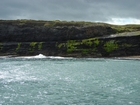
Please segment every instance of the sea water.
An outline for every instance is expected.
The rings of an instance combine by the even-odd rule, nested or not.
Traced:
[[[113,59],[93,58],[73,58],[51,57],[47,57],[40,55],[41,56],[27,57],[21,57],[13,58],[1,57],[0,60],[0,105],[140,105],[140,60]]]

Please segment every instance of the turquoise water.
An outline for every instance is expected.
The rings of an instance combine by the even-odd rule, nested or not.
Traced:
[[[109,59],[93,59],[59,58],[41,58],[43,59],[37,58],[0,58],[0,105],[140,105],[140,60],[131,60]]]

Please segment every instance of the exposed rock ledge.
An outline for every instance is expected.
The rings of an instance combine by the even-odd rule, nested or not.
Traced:
[[[47,56],[63,56],[84,57],[110,57],[127,56],[131,56],[140,55],[140,25],[134,25],[118,26],[100,23],[81,22],[77,22],[47,21],[22,20],[1,20],[0,23],[0,55],[3,56],[8,55],[25,56],[32,55],[36,55],[41,53]]]

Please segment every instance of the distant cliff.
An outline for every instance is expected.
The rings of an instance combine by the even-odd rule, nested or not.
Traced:
[[[45,21],[25,20],[0,20],[0,55],[13,55],[17,56],[34,55],[41,53],[48,56],[63,56],[84,57],[96,57],[125,56],[140,55],[140,25],[132,25],[118,26],[102,23],[82,22],[78,22],[70,21],[72,22],[60,21]]]

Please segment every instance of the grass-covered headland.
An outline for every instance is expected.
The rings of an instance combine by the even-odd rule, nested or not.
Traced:
[[[57,20],[53,21],[33,20],[0,20],[0,55],[15,55],[19,56],[30,55],[35,55],[41,53],[45,55],[52,56],[63,56],[84,57],[107,57],[114,56],[112,57],[121,56],[129,56],[140,55],[140,25],[114,25],[103,23],[88,22],[80,21],[61,21]]]

